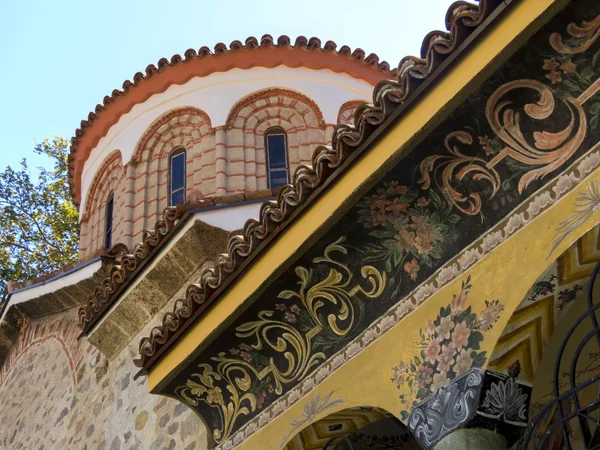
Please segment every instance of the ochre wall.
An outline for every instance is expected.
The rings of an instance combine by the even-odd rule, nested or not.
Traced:
[[[110,363],[93,347],[86,342],[76,340],[78,333],[75,311],[30,323],[25,327],[21,337],[0,372],[0,403],[2,410],[0,417],[0,449],[109,450],[162,450],[166,449],[201,450],[206,448],[206,433],[200,419],[184,405],[168,398],[148,394],[145,377],[133,381],[135,369],[131,361],[133,349],[128,347]]]

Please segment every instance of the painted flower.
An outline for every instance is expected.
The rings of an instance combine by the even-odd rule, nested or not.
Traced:
[[[424,197],[420,197],[417,201],[417,206],[422,207],[424,207],[428,205],[429,203],[429,201]]]
[[[421,216],[411,216],[412,223],[410,227],[416,231],[415,247],[420,254],[426,254],[430,252],[434,243],[433,228],[427,221],[427,217]]]
[[[388,195],[401,195],[405,194],[408,190],[408,187],[403,185],[398,185],[400,184],[396,181],[389,183],[387,190]]]
[[[396,197],[395,199],[386,206],[386,210],[391,212],[394,216],[397,216],[404,212],[404,213],[408,211],[409,203],[403,202],[399,199],[401,198]]]
[[[560,69],[565,75],[576,72],[576,66],[573,62],[571,58],[569,58],[566,62],[561,65],[560,64]]]
[[[290,311],[294,313],[298,313],[300,310],[301,309],[297,306],[299,305],[294,304],[289,307]]]
[[[397,366],[395,366],[391,369],[393,369],[393,376],[392,381],[396,382],[398,388],[404,383],[405,379],[405,378],[408,373],[409,368],[407,363],[403,361]]]
[[[437,339],[432,339],[424,351],[425,355],[425,360],[434,365],[437,360],[441,350],[441,345]]]
[[[499,319],[501,314],[505,307],[497,301],[493,302],[486,303],[486,307],[481,313],[479,319],[479,324],[480,328],[483,332],[490,330],[493,326]]]
[[[418,371],[415,378],[419,388],[427,387],[431,384],[432,380],[433,369],[427,366],[421,366]]]
[[[451,309],[452,315],[457,315],[461,313],[464,309],[464,307],[468,299],[468,290],[464,290],[458,295],[454,294],[451,305]]]
[[[470,356],[471,350],[464,348],[456,358],[456,362],[453,369],[457,377],[467,372],[471,368],[473,359]]]
[[[217,386],[218,387],[208,389],[207,392],[206,399],[207,403],[212,404],[221,404],[221,406],[224,402],[224,398],[223,397],[221,388]]]
[[[401,248],[408,253],[412,247],[415,243],[415,234],[416,233],[404,230],[400,230],[394,237],[397,241],[397,245]]]
[[[295,315],[293,313],[287,312],[286,311],[284,318],[287,322],[292,323],[296,323],[297,320]]]
[[[370,200],[369,205],[370,203],[370,208],[373,210],[379,210],[384,211],[386,206],[387,200],[386,196],[382,195],[374,194]]]
[[[373,210],[372,209],[370,218],[373,225],[374,226],[384,225],[389,221],[390,217],[383,212],[378,210]]]
[[[262,409],[263,405],[267,395],[265,390],[264,390],[258,394],[257,397],[257,407],[258,409]]]
[[[240,350],[235,348],[233,348],[229,350],[231,354],[235,355],[239,355],[240,354]]]
[[[409,220],[407,215],[405,214],[400,214],[400,215],[390,218],[389,222],[396,230],[400,231],[404,229],[408,223]]]
[[[485,152],[486,155],[489,155],[493,153],[493,148],[491,144],[491,139],[486,135],[482,136],[479,136],[479,143],[482,147],[482,148]]]
[[[413,258],[410,262],[406,262],[404,266],[404,270],[410,275],[411,280],[415,281],[417,278],[418,272],[420,268],[419,264],[415,258]]]
[[[251,351],[252,349],[253,348],[249,345],[245,343],[242,343],[238,345],[241,350],[247,351]]]
[[[562,80],[561,72],[554,70],[544,76],[550,80],[552,84],[556,84],[561,82]]]
[[[459,323],[454,327],[454,331],[452,335],[452,344],[457,351],[461,350],[468,345],[468,340],[471,333],[471,329],[467,326],[465,320],[464,322]]]
[[[543,70],[547,70],[552,71],[556,70],[560,65],[560,63],[556,60],[557,59],[553,57],[549,59],[544,59],[544,64],[542,67]]]
[[[445,386],[449,383],[450,379],[444,374],[439,373],[435,373],[433,376],[433,380],[431,385],[431,389],[432,391],[436,391],[441,388]]]
[[[428,320],[425,329],[425,334],[428,338],[429,337],[435,334],[436,328],[432,321],[430,320]]]
[[[281,303],[279,304],[275,304],[275,308],[280,311],[283,311],[287,309],[287,306],[285,304],[281,304]]]
[[[439,360],[438,365],[438,371],[443,374],[446,374],[454,362],[454,358],[455,352],[451,345],[442,345],[441,353],[438,359]]]
[[[450,339],[451,332],[454,327],[454,323],[451,318],[452,317],[444,317],[440,319],[440,324],[437,328],[438,335],[440,339],[444,340],[446,339]]]
[[[253,360],[251,356],[247,353],[245,352],[241,352],[240,357],[246,361],[246,362],[251,363]]]

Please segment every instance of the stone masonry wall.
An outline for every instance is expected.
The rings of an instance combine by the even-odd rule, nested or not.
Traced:
[[[0,371],[0,449],[67,450],[162,450],[166,449],[203,450],[207,448],[206,430],[201,421],[190,409],[175,400],[148,393],[145,377],[133,381],[136,369],[132,362],[134,347],[128,347],[110,362],[97,350],[84,340],[78,342],[75,310],[64,314],[47,318],[39,322],[26,324],[17,343]]]
[[[225,124],[213,127],[207,114],[194,107],[179,108],[164,115],[152,124],[140,139],[131,161],[121,161],[121,151],[115,150],[109,155],[96,174],[90,187],[86,202],[82,207],[80,258],[96,253],[104,245],[105,207],[110,191],[114,193],[113,243],[121,242],[131,247],[132,243],[140,241],[143,231],[151,228],[168,203],[168,184],[169,156],[173,150],[183,147],[186,151],[186,200],[197,201],[203,198],[262,190],[267,188],[267,172],[264,141],[264,134],[271,127],[282,127],[287,134],[290,177],[300,164],[310,165],[313,152],[318,145],[330,145],[333,131],[333,124],[326,124],[317,104],[302,94],[287,89],[273,88],[260,91],[242,99],[233,107]],[[362,102],[357,101],[343,104],[338,118],[344,123],[351,123],[354,109]]]

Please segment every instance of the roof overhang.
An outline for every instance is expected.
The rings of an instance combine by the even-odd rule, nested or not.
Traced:
[[[0,311],[0,366],[18,339],[22,328],[29,320],[36,319],[69,310],[81,305],[94,289],[106,275],[112,263],[101,257],[96,257],[87,261],[60,272],[41,281],[35,282],[27,286],[12,290],[8,295]]]
[[[156,314],[162,310],[165,305],[175,297],[183,295],[187,286],[197,281],[206,265],[216,258],[226,246],[232,232],[241,229],[248,218],[258,216],[262,200],[255,200],[190,210],[149,258],[119,291],[118,295],[113,298],[105,311],[96,317],[83,334],[87,337],[88,341],[109,358],[114,357],[142,331]]]
[[[371,187],[377,179],[400,161],[435,127],[445,118],[535,32],[564,5],[564,1],[543,0],[538,2],[516,2],[508,8],[510,2],[503,2],[435,71],[435,76],[430,77],[368,137],[320,187],[308,197],[296,211],[272,233],[265,240],[257,251],[240,264],[235,274],[215,290],[210,297],[213,307],[206,307],[172,332],[164,323],[150,339],[168,341],[167,345],[160,345],[151,356],[142,356],[144,370],[148,370],[150,391],[158,391],[210,343],[252,303],[265,288],[348,211],[351,205]]]

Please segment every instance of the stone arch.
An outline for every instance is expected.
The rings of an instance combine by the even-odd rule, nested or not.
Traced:
[[[7,357],[0,371],[0,388],[2,387],[21,358],[33,348],[40,345],[49,340],[53,340],[57,342],[65,355],[67,359],[73,385],[77,387],[77,370],[82,360],[84,352],[80,343],[77,339],[78,333],[76,322],[63,317],[52,322],[38,323],[32,325],[28,322],[23,326],[18,344],[13,348]]]
[[[339,110],[337,118],[337,124],[340,124],[354,126],[354,114],[357,108],[361,105],[368,103],[363,100],[352,100],[342,104]]]
[[[214,133],[209,116],[205,112],[194,107],[183,107],[171,111],[158,118],[147,130],[137,144],[131,163],[135,168],[132,182],[134,194],[133,205],[133,237],[137,236],[145,229],[152,227],[157,217],[168,204],[168,156],[172,150],[181,147],[186,148],[186,190],[188,194],[195,189],[206,193],[214,190],[215,176],[215,151]]]
[[[407,450],[420,448],[406,427],[396,418],[385,410],[373,407],[360,406],[347,408],[331,413],[325,417],[311,423],[286,439],[284,450],[321,450],[325,448],[329,450],[339,450],[349,448],[342,444],[348,442],[359,442],[367,448],[382,442],[386,442],[390,449],[400,449]]]
[[[328,143],[325,120],[317,104],[305,95],[295,91],[281,88],[271,88],[254,93],[236,103],[232,108],[226,121],[227,141],[228,191],[232,192],[248,190],[258,190],[267,188],[266,173],[266,164],[264,140],[264,132],[271,127],[283,128],[288,137],[288,159],[290,163],[290,178],[300,164],[310,164],[312,153],[317,145],[324,145]]]
[[[117,211],[124,206],[125,199],[124,192],[124,169],[120,150],[114,150],[106,158],[96,173],[89,189],[81,223],[80,246],[80,255],[83,257],[93,253],[103,247],[103,228],[105,219],[104,206],[110,192],[114,192],[115,210]],[[113,222],[113,235],[118,238],[118,233],[122,231],[121,217],[114,217]]]

